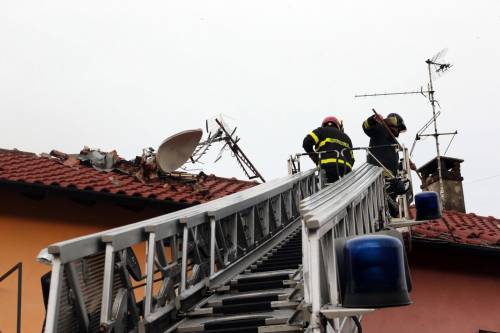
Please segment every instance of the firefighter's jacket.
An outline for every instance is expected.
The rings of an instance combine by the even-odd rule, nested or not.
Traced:
[[[396,176],[397,172],[399,161],[399,157],[395,147],[387,146],[396,144],[395,140],[384,126],[375,120],[374,115],[365,120],[362,127],[366,135],[370,136],[370,140],[369,144],[371,153],[389,170]],[[369,153],[367,157],[367,162],[374,165],[381,166]],[[384,147],[375,147],[377,146],[386,146]]]
[[[345,168],[350,172],[354,164],[354,157],[353,152],[348,148],[352,148],[352,142],[348,135],[334,127],[327,126],[325,127],[320,127],[314,130],[305,137],[303,141],[303,148],[309,155],[316,165],[320,162],[322,166],[329,165],[333,165],[337,164],[338,167],[343,169]],[[310,154],[314,152],[326,152],[321,155],[321,160],[319,162],[319,155],[317,154]]]

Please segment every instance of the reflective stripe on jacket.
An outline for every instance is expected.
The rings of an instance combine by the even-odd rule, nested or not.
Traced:
[[[321,163],[322,165],[327,164],[334,163],[341,164],[346,166],[350,169],[352,169],[352,165],[348,162],[345,161],[341,159],[332,158],[328,158],[326,159],[321,159]]]
[[[319,152],[326,152],[321,155],[321,164],[337,163],[347,166],[351,169],[354,164],[354,157],[353,152],[348,148],[352,148],[352,142],[348,135],[334,127],[326,126],[328,127],[320,127],[312,131],[304,138],[303,145],[304,150],[308,153]],[[317,165],[319,158],[318,154],[310,154],[311,157]]]

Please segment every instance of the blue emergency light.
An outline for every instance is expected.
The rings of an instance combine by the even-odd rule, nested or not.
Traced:
[[[425,191],[415,195],[416,219],[417,221],[437,219],[442,217],[442,211],[439,196],[437,192]]]
[[[405,261],[403,244],[398,238],[386,235],[372,235],[355,236],[345,242],[343,254],[344,262],[344,293],[342,303],[342,307],[361,308],[376,308],[407,305],[411,303],[408,293],[407,278],[405,274]]]

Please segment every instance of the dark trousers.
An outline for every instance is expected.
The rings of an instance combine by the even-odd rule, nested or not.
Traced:
[[[330,163],[322,165],[322,169],[325,170],[326,178],[327,183],[332,183],[338,180],[343,176],[351,171],[349,168],[342,164]]]

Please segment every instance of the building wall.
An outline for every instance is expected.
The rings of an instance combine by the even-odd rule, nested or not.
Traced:
[[[413,304],[409,306],[378,310],[366,316],[363,321],[364,332],[405,333],[435,332],[444,333],[478,333],[479,329],[496,332],[500,332],[500,273],[499,256],[494,257],[478,254],[473,255],[459,252],[420,248],[416,247],[409,257],[414,288],[411,297]]]
[[[35,200],[16,192],[0,189],[0,276],[18,262],[23,262],[22,328],[22,332],[41,332],[45,312],[41,290],[40,277],[51,268],[35,261],[36,257],[40,250],[49,244],[153,217],[165,213],[159,209],[148,208],[141,211],[135,211],[122,207],[110,202],[100,202],[93,204],[76,202],[70,199],[55,196]],[[15,332],[17,308],[17,275],[12,275],[0,284],[0,331],[4,333]]]

